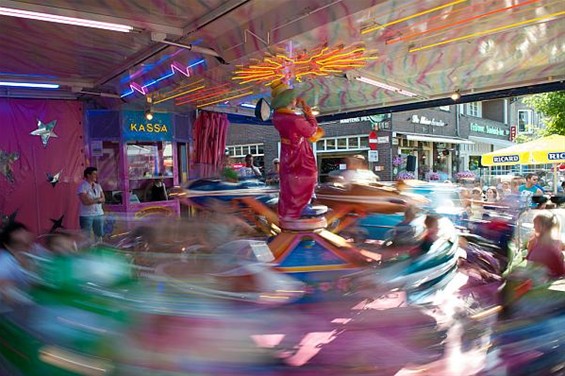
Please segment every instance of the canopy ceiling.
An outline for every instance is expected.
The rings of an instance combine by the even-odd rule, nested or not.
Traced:
[[[124,33],[0,15],[0,81],[27,81],[58,83],[61,87],[55,90],[0,88],[1,96],[55,98],[105,97],[110,105],[144,106],[148,96],[158,108],[183,112],[197,107],[232,113],[251,114],[252,110],[242,106],[252,104],[261,96],[269,97],[268,82],[280,75],[288,76],[302,96],[325,115],[449,98],[456,91],[465,96],[531,85],[563,82],[565,74],[565,1],[559,0],[279,0],[36,0],[22,1],[0,0],[0,6],[134,26],[134,32]],[[193,50],[163,43],[163,40],[189,46]],[[372,85],[375,81],[389,85],[388,90]],[[266,79],[246,82],[261,75]]]

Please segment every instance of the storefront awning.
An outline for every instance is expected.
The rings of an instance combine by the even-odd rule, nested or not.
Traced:
[[[489,144],[500,147],[504,148],[509,147],[514,145],[514,143],[510,141],[506,140],[482,137],[474,136],[469,136],[469,139],[478,143],[482,143]]]
[[[427,136],[416,134],[402,133],[398,133],[405,135],[408,140],[419,141],[431,142],[440,143],[463,144],[474,144],[474,142],[472,141],[457,137],[449,137],[445,136],[441,137],[431,136]]]

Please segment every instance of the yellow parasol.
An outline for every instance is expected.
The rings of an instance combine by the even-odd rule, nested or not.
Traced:
[[[535,164],[554,164],[565,163],[565,136],[557,135],[553,135],[517,145],[484,154],[481,158],[482,166],[502,166],[524,164],[524,165]]]
[[[552,135],[532,141],[512,146],[507,148],[484,154],[481,158],[481,162],[483,166],[502,166],[522,164],[526,165],[535,164],[554,164],[554,193],[557,193],[557,186],[558,182],[557,175],[557,166],[561,163],[565,163],[565,136],[557,135]]]

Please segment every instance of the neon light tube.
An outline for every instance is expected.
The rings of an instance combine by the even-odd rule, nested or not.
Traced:
[[[37,83],[15,82],[4,82],[0,81],[0,86],[17,87],[37,88],[56,89],[60,87],[61,86],[57,84]]]
[[[0,7],[0,15],[16,17],[64,24],[87,27],[122,32],[129,32],[133,31],[133,27],[131,26],[105,22],[62,16],[51,14],[16,9]]]
[[[455,38],[431,44],[416,48],[412,48],[407,52],[415,52],[446,44],[463,40],[484,35],[492,34],[498,32],[525,25],[533,23],[538,21],[542,21],[551,18],[558,18],[565,15],[565,11],[561,11],[552,14],[522,21],[508,25],[503,26],[470,34]]]
[[[467,1],[468,0],[458,0],[452,2],[423,11],[403,18],[380,25],[373,26],[360,31],[362,35],[394,25],[423,15],[428,14],[441,9]]]
[[[360,76],[362,77],[356,77],[355,79],[361,82],[382,88],[383,89],[391,91],[407,96],[411,97],[415,97],[418,95],[416,94],[387,84],[368,78],[364,77]]]

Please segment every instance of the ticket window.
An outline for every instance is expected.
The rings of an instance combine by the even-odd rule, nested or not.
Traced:
[[[130,203],[132,198],[140,202],[155,201],[162,201],[168,199],[167,190],[173,186],[174,181],[174,169],[172,146],[172,142],[155,142],[147,143],[137,142],[127,144],[126,152],[127,156],[127,172],[130,194]]]

